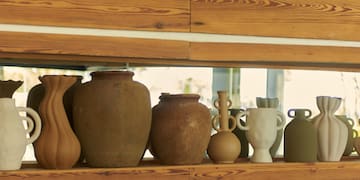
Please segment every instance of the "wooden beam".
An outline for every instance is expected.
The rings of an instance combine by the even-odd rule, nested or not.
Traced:
[[[311,38],[326,39],[349,40],[360,40],[360,5],[360,1],[356,0],[349,0],[345,1],[341,0],[222,0],[191,0],[191,32],[204,32],[209,33],[234,34],[264,36],[285,37]]]
[[[235,61],[237,60],[257,63],[262,62],[276,62],[280,64],[289,62],[294,63],[321,63],[325,65],[328,64],[360,64],[360,48],[354,47],[321,46],[301,45],[287,45],[265,44],[234,43],[210,43],[192,42],[191,45],[190,59],[194,60],[217,61]]]
[[[97,180],[104,179],[110,180],[115,179],[242,179],[246,180],[269,179],[292,179],[296,180],[309,179],[327,180],[336,179],[349,180],[357,177],[360,164],[356,157],[351,160],[338,162],[303,163],[291,163],[277,162],[266,164],[249,163],[247,159],[239,160],[234,164],[213,164],[208,161],[202,164],[198,165],[166,166],[159,165],[158,161],[142,162],[139,167],[121,168],[92,168],[80,167],[64,170],[48,170],[42,169],[32,166],[27,166],[23,169],[18,171],[0,171],[0,178],[3,180],[16,180],[21,179],[32,180],[59,179],[64,180],[87,179]]]
[[[82,55],[87,56],[110,57],[152,58],[165,59],[188,59],[188,51],[189,43],[184,41],[161,40],[153,39],[130,38],[114,37],[85,36],[73,35],[48,34],[34,33],[6,32],[0,32],[0,53],[6,53],[55,55],[59,56],[64,55]]]
[[[122,29],[143,30],[166,31],[178,31],[185,32],[189,31],[190,14],[189,9],[189,0],[132,0],[130,1],[108,0],[97,1],[91,0],[24,0],[20,1],[16,0],[0,1],[0,23],[17,24],[43,25],[54,26],[84,27],[99,28]]]

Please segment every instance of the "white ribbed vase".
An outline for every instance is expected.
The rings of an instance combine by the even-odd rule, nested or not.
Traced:
[[[336,118],[335,113],[339,107],[341,103],[341,98],[325,96],[318,96],[316,100],[317,100],[317,105],[320,111],[320,114],[313,118],[312,121],[313,124],[317,130],[318,138],[318,161],[340,161],[341,158],[346,146],[347,140],[348,132],[346,125]]]

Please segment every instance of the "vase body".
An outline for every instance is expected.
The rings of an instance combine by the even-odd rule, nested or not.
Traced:
[[[279,105],[279,99],[277,98],[267,98],[257,97],[256,99],[256,103],[258,108],[273,108],[277,109]],[[283,135],[283,130],[282,128],[277,131],[277,133],[276,138],[274,143],[271,147],[270,149],[270,153],[273,158],[275,157],[278,150],[280,146]],[[278,126],[280,123],[282,122],[278,122]]]
[[[66,169],[70,168],[78,161],[80,154],[80,144],[78,140],[70,126],[63,104],[63,98],[65,91],[75,83],[77,78],[72,76],[54,75],[46,75],[39,78],[45,89],[45,95],[40,104],[39,109],[39,113],[42,120],[43,127],[39,138],[34,144],[35,156],[40,166],[44,168],[53,169]]]
[[[276,139],[276,135],[278,130],[283,128],[285,124],[285,119],[282,113],[278,111],[274,108],[249,108],[244,112],[239,112],[236,118],[238,121],[242,116],[246,116],[246,126],[242,126],[240,122],[237,123],[238,127],[243,130],[247,131],[246,134],[248,140],[254,149],[254,153],[252,157],[251,156],[251,161],[257,163],[272,163],[272,158],[269,149],[273,144]],[[280,124],[277,123],[280,122]]]
[[[13,94],[23,83],[23,81],[18,81],[8,80],[6,81],[0,80],[0,98],[12,98]]]
[[[212,118],[212,124],[213,128],[218,132],[211,136],[210,142],[208,146],[207,152],[211,160],[216,163],[233,163],[237,159],[241,152],[241,144],[239,140],[236,135],[232,132],[236,127],[236,120],[234,116],[228,116],[228,110],[231,106],[232,102],[228,99],[226,91],[218,91],[218,99],[214,101],[214,105],[218,110],[219,114]],[[231,123],[231,127],[229,127],[229,119]],[[219,123],[219,127],[217,127],[217,120]]]
[[[320,111],[320,114],[314,117],[311,121],[317,130],[318,138],[318,161],[340,161],[346,147],[347,140],[348,136],[348,130],[345,124],[340,120],[336,118],[334,114],[339,107],[341,103],[341,98],[332,97],[326,96],[318,96],[316,100],[317,101],[317,105]]]
[[[210,139],[210,132],[211,128],[210,123],[210,112],[206,106],[198,102],[200,96],[195,94],[162,94],[160,97],[160,101],[152,110],[152,117],[153,121],[152,124],[150,144],[161,164],[175,165],[196,164],[201,163],[205,155],[205,152]]]
[[[248,157],[249,149],[249,143],[246,137],[246,131],[239,129],[236,125],[236,128],[231,132],[234,133],[236,135],[240,142],[241,146],[241,151],[239,157],[247,158]],[[240,112],[245,110],[239,109],[229,109],[230,113],[231,116],[236,117],[236,115]],[[239,121],[244,127],[246,123],[241,119]],[[231,120],[229,123],[230,128],[232,125]]]
[[[288,116],[294,118],[286,127],[284,131],[284,160],[287,162],[317,162],[317,133],[315,128],[311,122],[307,119],[311,116],[311,111],[308,109],[290,109],[288,112]],[[294,112],[294,115],[291,113]]]
[[[0,98],[0,112],[1,116],[0,121],[0,144],[1,142],[0,151],[0,170],[16,170],[21,168],[22,159],[26,149],[26,146],[36,140],[40,134],[41,124],[40,118],[38,114],[33,110],[29,108],[15,107],[15,100],[10,98]],[[18,113],[22,111],[26,112],[33,118],[25,117],[21,117]],[[25,130],[22,120],[26,120],[29,128]],[[27,133],[31,132],[35,128],[34,132],[30,138],[26,138]]]
[[[348,156],[353,152],[354,146],[354,138],[358,136],[358,135],[357,131],[353,129],[354,123],[354,121],[350,118],[349,118],[344,115],[336,115],[336,117],[340,120],[346,125],[348,131],[348,136],[347,140],[346,147],[343,154],[344,156]]]
[[[81,85],[76,90],[74,97],[73,111],[75,130],[79,138],[87,163],[93,167],[124,167],[137,166],[141,159],[146,148],[149,136],[151,125],[151,112],[150,95],[148,89],[142,84],[132,80],[134,73],[127,71],[106,71],[102,72],[91,72],[92,80]]]
[[[76,81],[71,87],[67,89],[63,97],[63,102],[66,114],[70,124],[71,127],[74,131],[73,114],[72,116],[73,103],[73,99],[74,93],[77,87],[81,84],[82,76],[73,76],[76,77]],[[28,95],[27,102],[27,106],[33,109],[37,112],[39,112],[39,107],[40,103],[44,97],[45,95],[45,89],[44,84],[40,83],[31,88]]]

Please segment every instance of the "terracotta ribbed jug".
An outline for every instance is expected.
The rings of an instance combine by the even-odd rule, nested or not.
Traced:
[[[69,88],[76,82],[77,78],[72,76],[54,75],[46,75],[39,78],[45,88],[45,95],[40,104],[39,111],[43,126],[40,136],[34,144],[35,155],[37,160],[41,167],[52,169],[64,169],[71,168],[78,161],[80,154],[80,144],[77,138],[71,128],[67,117],[65,111],[63,103],[63,98],[65,91]]]

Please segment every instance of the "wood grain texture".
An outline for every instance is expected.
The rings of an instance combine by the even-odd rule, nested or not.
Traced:
[[[339,162],[305,163],[290,163],[278,162],[267,164],[256,164],[247,162],[247,160],[241,160],[234,164],[211,164],[211,162],[206,162],[200,165],[166,166],[159,165],[157,161],[144,163],[140,167],[126,168],[91,168],[81,167],[65,170],[46,170],[27,165],[24,169],[17,171],[4,171],[0,172],[0,179],[9,180],[16,180],[20,179],[29,180],[62,179],[65,180],[86,179],[99,180],[105,179],[109,180],[118,179],[201,179],[243,179],[247,180],[274,179],[289,179],[300,180],[307,179],[330,180],[336,179],[347,180],[352,180],[357,178],[360,165],[358,157],[348,160]]]
[[[341,0],[191,0],[191,32],[197,32],[250,35],[263,36],[288,37],[311,38],[326,39],[353,40],[360,40],[360,7],[360,1],[356,0],[349,0],[345,1]]]
[[[161,58],[188,59],[188,51],[189,43],[184,41],[159,40],[153,39],[128,38],[116,37],[83,36],[73,35],[46,34],[36,33],[3,32],[2,32],[0,30],[0,52],[5,53],[45,54],[46,55],[50,54],[59,55],[80,55],[89,56],[112,57],[155,58],[163,59]]]
[[[5,1],[0,1],[0,23],[19,24],[44,25],[57,26],[84,27],[106,28],[117,29],[149,30],[162,31],[179,31],[184,32],[189,31],[190,14],[189,11],[189,0],[132,0],[128,1],[122,0],[103,0],[99,1],[89,0],[7,0]]]
[[[196,60],[217,61],[244,61],[257,63],[266,62],[277,62],[280,64],[281,62],[304,63],[323,63],[324,65],[329,64],[360,64],[360,48],[352,47],[322,46],[288,45],[262,44],[234,43],[204,43],[192,42],[191,45],[190,59]]]

